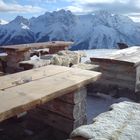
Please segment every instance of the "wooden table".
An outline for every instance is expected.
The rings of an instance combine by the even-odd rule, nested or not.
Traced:
[[[95,57],[91,58],[92,61],[99,62],[105,62],[120,63],[124,65],[135,66],[136,66],[140,64],[140,46],[135,46],[125,49],[119,50],[113,53],[108,54],[110,55],[105,55],[104,57],[104,55],[101,57]]]
[[[59,97],[65,96],[65,94],[73,93],[86,85],[92,81],[96,81],[99,77],[100,73],[96,72],[66,67],[49,65],[50,66],[47,66],[22,72],[5,76],[1,77],[0,78],[0,121],[2,121],[19,114],[34,108],[49,101]],[[75,98],[73,97],[63,97],[63,101],[66,102],[66,100],[70,100],[70,98]],[[74,103],[73,108],[77,103],[76,101],[72,102]],[[67,110],[66,108],[67,104],[65,104],[65,109]],[[83,98],[84,96],[85,95],[80,96]],[[64,109],[64,104],[62,104],[62,105]],[[57,117],[55,117],[56,119],[57,121]],[[75,121],[75,119],[72,120]]]
[[[25,44],[15,45],[1,46],[0,49],[2,49],[8,54],[7,59],[7,67],[10,69],[7,69],[8,73],[12,73],[17,72],[20,70],[19,63],[19,62],[24,61],[30,60],[31,53],[35,52],[34,51],[34,50],[41,49],[46,49],[44,48],[48,49],[48,53],[50,54],[54,54],[62,50],[69,49],[67,48],[73,44],[73,42],[57,41],[53,41],[51,42],[35,43]]]
[[[100,57],[101,58],[95,57],[91,58],[91,61],[95,64],[99,65],[100,66],[100,70],[103,74],[102,75],[101,81],[98,81],[104,84],[112,85],[116,85],[120,87],[127,88],[133,91],[134,92],[139,92],[140,90],[140,46],[135,46],[125,49],[119,50],[112,54]]]
[[[12,50],[16,52],[20,52],[27,51],[31,49],[43,49],[47,48],[49,49],[49,53],[54,53],[59,51],[60,50],[64,50],[64,49],[69,47],[69,46],[73,45],[73,42],[57,41],[53,41],[51,42],[35,43],[24,44],[16,45],[1,46],[0,48],[6,50]]]

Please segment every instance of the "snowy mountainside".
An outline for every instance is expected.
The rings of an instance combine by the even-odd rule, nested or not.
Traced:
[[[134,22],[128,17],[120,15],[114,15],[108,12],[104,11],[100,11],[93,13],[95,14],[83,15],[75,15],[70,12],[71,11],[59,10],[61,11],[50,12],[46,12],[46,13],[35,18],[27,19],[21,16],[16,17],[13,21],[9,22],[8,24],[0,25],[0,45],[14,44],[18,44],[36,42],[53,41],[55,40],[74,41],[75,43],[72,49],[83,49],[104,48],[117,48],[117,43],[126,43],[130,46],[135,45],[140,45],[140,26],[139,24]]]
[[[8,24],[8,21],[1,19],[0,20],[0,25],[3,25]]]

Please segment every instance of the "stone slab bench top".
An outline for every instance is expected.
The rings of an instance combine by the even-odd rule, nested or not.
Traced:
[[[22,72],[1,77],[0,78],[0,121],[2,121],[11,117],[12,117],[29,110],[41,104],[43,104],[53,99],[76,90],[90,83],[91,82],[95,81],[100,77],[101,73],[90,71],[73,68],[58,66],[48,65],[50,66],[47,66]]]
[[[114,63],[128,65],[135,66],[140,65],[140,46],[134,46],[129,48],[128,48],[116,51],[116,52],[109,54],[111,55],[107,55],[100,57],[92,57],[91,60],[93,62],[97,62],[101,63],[99,62]]]
[[[82,140],[140,140],[140,104],[136,103],[130,102],[125,101],[117,104],[113,104],[110,109],[111,109],[110,111],[103,113],[98,116],[94,119],[93,120],[93,124],[82,126],[73,131],[71,135],[71,139],[74,140],[80,140],[79,137]]]
[[[59,41],[53,41],[55,42],[50,42],[36,43],[25,44],[15,45],[1,46],[0,48],[6,50],[21,51],[26,51],[30,49],[40,49],[49,48],[62,46],[67,47],[73,44],[73,42],[69,42]]]

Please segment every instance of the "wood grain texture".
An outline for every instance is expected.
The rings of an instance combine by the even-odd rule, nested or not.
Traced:
[[[115,80],[117,79],[103,77],[103,78],[100,79],[96,82],[102,84],[108,86],[106,85],[113,86],[117,86],[121,88],[125,88],[135,91],[135,83],[134,83],[127,81],[120,79],[122,80],[119,79]]]
[[[39,105],[68,93],[73,91],[88,84],[89,83],[95,81],[99,78],[101,74],[97,72],[95,72],[84,70],[71,68],[67,68],[70,70],[65,71],[66,69],[64,68],[64,72],[59,73],[51,74],[51,76],[45,77],[46,76],[40,78],[40,72],[38,77],[34,80],[29,82],[17,85],[13,87],[9,88],[9,85],[7,86],[8,88],[0,91],[0,121],[4,120],[23,112],[33,108]],[[31,76],[36,72],[31,71],[33,72]],[[63,70],[63,67],[59,66],[56,66],[62,68]]]
[[[4,90],[4,89],[16,86],[27,83],[28,82],[34,81],[40,79],[54,75],[59,73],[64,72],[69,70],[70,69],[66,67],[62,67],[50,65],[49,66],[41,67],[39,68],[26,71],[17,73],[15,74],[8,75],[1,77],[0,78],[0,90]]]
[[[10,50],[18,52],[21,51],[28,51],[30,49],[40,49],[47,48],[51,48],[60,47],[58,46],[65,48],[63,47],[67,47],[73,44],[73,42],[69,42],[59,41],[54,41],[56,42],[51,42],[37,43],[23,44],[19,45],[15,45],[1,46],[0,48],[7,50]]]
[[[122,72],[126,73],[124,72],[132,73],[136,72],[135,68],[132,66],[126,66],[122,64],[117,63],[119,64],[116,64],[112,63],[114,64],[110,63],[105,63],[99,62],[98,64],[100,65],[100,69],[110,71],[119,72],[124,73]]]
[[[97,57],[91,58],[92,63],[100,66],[100,72],[102,72],[102,76],[99,82],[101,82],[107,85],[115,85],[123,88],[127,88],[134,91],[135,92],[139,92],[140,90],[140,71],[139,67],[140,63],[140,48],[139,46],[136,46],[125,49],[119,50],[114,53],[98,58]]]
[[[91,58],[91,61],[96,62],[104,62],[108,63],[121,64],[125,65],[134,66],[134,67],[140,64],[140,59],[139,61],[140,55],[140,47],[138,46],[133,46],[135,47],[131,47],[126,49],[119,50],[116,52],[109,55],[98,58],[97,57]]]
[[[125,72],[118,72],[120,71],[116,72],[110,71],[101,70],[103,77],[111,78],[115,80],[115,79],[118,80],[123,80],[127,82],[127,81],[131,83],[135,83],[136,81],[136,73],[128,73],[127,71]]]

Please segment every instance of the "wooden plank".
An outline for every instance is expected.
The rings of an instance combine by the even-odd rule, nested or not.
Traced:
[[[105,57],[103,58],[109,58],[107,59],[111,58],[109,59],[114,59],[127,57],[136,56],[134,55],[139,54],[140,50],[140,46],[132,46],[134,47],[130,47],[125,49],[119,50],[117,51],[104,56],[101,58]]]
[[[134,91],[135,89],[135,81],[134,83],[132,82],[131,82],[124,80],[117,79],[117,80],[112,78],[104,77],[103,77],[97,81],[97,83],[105,85],[114,85],[120,87],[129,89]]]
[[[110,71],[104,70],[99,71],[101,72],[103,77],[108,77],[114,79],[116,79],[117,82],[118,78],[120,80],[126,80],[126,81],[135,83],[136,81],[136,73],[130,73],[130,75],[127,71],[123,73],[118,71],[119,72],[116,72]]]
[[[136,71],[134,67],[130,66],[126,66],[122,64],[118,64],[104,63],[101,62],[100,65],[100,69],[110,71],[119,72],[123,73],[127,72],[131,74],[134,73],[136,73]]]
[[[59,73],[64,72],[70,70],[68,69],[70,68],[57,66],[51,65],[43,67],[42,67],[35,69],[30,70],[21,72],[14,74],[8,75],[1,77],[0,78],[0,90],[5,90],[3,89],[9,88],[15,86],[16,86],[27,83],[28,82],[29,82],[40,79],[54,75]]]
[[[119,50],[115,52],[114,52],[110,55],[109,56],[109,57],[118,58],[122,58],[126,57],[133,56],[136,54],[140,54],[138,53],[140,50],[140,49],[137,45],[136,47],[132,47],[121,50]]]
[[[5,91],[0,91],[0,121],[4,120],[11,117],[28,110],[40,104],[46,103],[46,102],[75,90],[78,88],[82,87],[91,82],[95,80],[95,81],[99,78],[101,74],[97,72],[90,71],[70,68],[70,71],[68,71],[61,73],[48,77],[41,79],[36,80],[31,82],[3,90]]]
[[[106,56],[98,58],[96,57],[91,58],[91,61],[96,62],[102,62],[115,63],[115,64],[119,63],[125,65],[127,65],[136,66],[140,64],[140,59],[139,61],[140,55],[140,47],[138,46],[136,47],[132,47],[125,49],[116,51],[116,52]]]
[[[134,62],[130,62],[127,60],[128,61],[118,60],[114,58],[115,59],[105,58],[90,58],[91,61],[95,63],[93,64],[98,64],[98,66],[100,62],[106,63],[110,63],[114,64],[112,63],[116,64],[120,64],[128,66],[135,66],[135,63]]]
[[[68,42],[60,41],[57,41],[53,42],[49,42],[39,43],[35,43],[25,44],[15,45],[1,46],[0,48],[7,50],[12,50],[17,52],[22,51],[28,51],[30,49],[39,49],[48,48],[52,48],[53,47],[54,48],[58,46],[59,47],[60,45],[60,47],[64,46],[62,47],[67,47],[73,44],[73,42]]]
[[[139,64],[140,66],[140,54],[134,54],[136,55],[132,57],[131,55],[131,57],[127,57],[123,58],[123,61],[127,62],[128,60],[132,63],[134,63],[134,67],[138,66]],[[140,53],[140,52],[139,51],[139,53]]]

